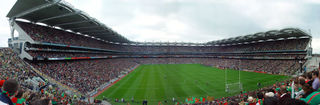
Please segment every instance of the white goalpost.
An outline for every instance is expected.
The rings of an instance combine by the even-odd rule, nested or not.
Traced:
[[[230,93],[232,93],[237,92],[242,90],[243,88],[241,81],[241,71],[240,73],[241,65],[241,61],[239,58],[238,68],[239,66],[238,70],[239,68],[238,73],[238,82],[229,83],[228,80],[228,70],[225,70],[225,92]]]

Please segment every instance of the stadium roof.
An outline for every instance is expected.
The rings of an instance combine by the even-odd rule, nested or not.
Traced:
[[[173,43],[167,42],[169,43],[163,42],[134,42],[130,41],[94,18],[89,16],[88,14],[80,10],[75,8],[71,5],[63,0],[18,0],[7,15],[8,18],[13,19],[24,19],[33,22],[37,23],[37,22],[46,24],[50,26],[54,26],[59,27],[64,30],[70,30],[76,33],[80,33],[84,35],[88,35],[111,43],[128,45],[126,44],[131,43],[130,45],[165,45],[163,46],[172,45],[176,45],[180,44],[189,46],[192,45],[197,45],[195,46],[202,45],[208,46],[216,45],[220,46],[221,45],[230,45],[250,43],[261,42],[272,40],[284,40],[290,38],[310,38],[312,37],[300,29],[294,28],[288,28],[280,30],[273,30],[266,32],[261,32],[251,35],[241,36],[204,43]]]
[[[311,36],[305,32],[299,29],[295,28],[284,28],[286,29],[278,30],[273,30],[265,32],[260,32],[250,35],[241,36],[225,39],[214,41],[208,42],[208,44],[217,45],[228,45],[241,44],[250,43],[263,42],[267,41],[280,40],[300,38],[311,38]]]
[[[127,43],[130,42],[129,40],[119,34],[108,27],[104,24],[100,22],[96,19],[92,17],[91,17],[86,13],[73,7],[73,6],[66,2],[62,0],[17,0],[17,1],[10,11],[7,15],[8,18],[13,19],[23,19],[28,20],[32,22],[37,22],[46,24],[50,26],[55,26],[65,30],[70,30],[76,33],[78,32],[84,35],[87,35],[92,36],[96,38],[99,38],[106,41],[113,42]]]

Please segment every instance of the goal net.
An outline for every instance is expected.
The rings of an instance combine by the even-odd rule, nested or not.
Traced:
[[[232,93],[239,92],[243,90],[243,86],[241,82],[241,61],[239,58],[239,60],[236,64],[232,65],[234,66],[231,68],[236,70],[231,70],[225,69],[225,91],[228,93]]]
[[[242,87],[243,88],[241,83],[229,83],[231,84],[226,84],[225,92],[226,91],[228,93],[234,93],[242,91]]]

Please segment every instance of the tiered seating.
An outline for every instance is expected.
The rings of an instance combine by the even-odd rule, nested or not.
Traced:
[[[127,61],[127,59],[103,59],[99,60],[91,60],[69,61],[60,61],[40,62],[32,63],[32,65],[40,70],[44,73],[61,82],[62,83],[74,88],[76,88],[81,92],[85,93],[89,92],[93,90],[112,79],[117,78],[121,73],[121,71],[129,70],[130,69],[136,65],[136,63],[134,62]]]
[[[0,93],[2,94],[4,88],[1,88],[4,84],[5,81],[13,79],[17,81],[20,87],[18,91],[19,94],[15,95],[12,95],[12,96],[11,100],[15,100],[17,99],[22,101],[20,101],[20,105],[29,104],[37,105],[39,104],[34,104],[34,102],[38,101],[51,100],[52,105],[69,104],[75,104],[79,105],[80,104],[82,105],[89,104],[79,99],[80,97],[79,95],[76,99],[73,95],[65,93],[66,90],[59,89],[59,88],[44,79],[39,75],[32,70],[31,66],[17,56],[18,55],[11,50],[12,49],[6,48],[0,48],[0,82]],[[15,105],[18,105],[19,103],[15,103]],[[35,84],[35,83],[39,83],[40,84]],[[14,101],[12,102],[16,102],[18,101]]]
[[[82,60],[52,61],[29,61],[33,66],[42,72],[59,81],[64,84],[77,89],[83,93],[87,93],[96,89],[103,84],[108,82],[113,79],[117,78],[122,72],[132,68],[139,64],[187,64],[192,63],[208,65],[224,69],[225,68],[242,70],[256,71],[277,74],[290,74],[299,69],[300,65],[298,61],[305,61],[306,52],[304,52],[310,39],[293,39],[261,42],[228,46],[145,46],[123,45],[112,44],[87,37],[47,27],[31,24],[29,23],[17,22],[30,36],[33,40],[40,42],[46,42],[67,45],[102,49],[107,50],[111,50],[128,53],[118,55],[115,53],[99,50],[92,50],[64,47],[34,45],[29,48],[52,49],[57,51],[45,51],[31,50],[27,52],[34,57],[40,56],[49,58],[54,57],[85,57],[108,56],[114,55],[121,56],[135,56],[132,58],[122,58],[104,59]],[[150,54],[141,54],[138,52],[148,53]],[[151,58],[156,56],[159,58]],[[189,53],[198,53],[196,54],[191,54]]]
[[[261,42],[250,44],[239,45],[227,46],[141,46],[121,45],[111,44],[84,36],[78,35],[68,32],[47,27],[21,22],[17,22],[30,36],[30,37],[36,41],[43,42],[55,43],[67,45],[79,46],[104,49],[124,51],[137,52],[228,52],[251,51],[263,51],[286,50],[305,50],[309,39],[295,39],[276,41],[265,42]]]

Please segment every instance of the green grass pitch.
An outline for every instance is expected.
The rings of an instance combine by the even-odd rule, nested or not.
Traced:
[[[157,105],[157,102],[167,100],[169,103],[172,102],[172,97],[176,97],[174,98],[183,103],[186,98],[191,96],[198,97],[215,96],[213,97],[217,98],[234,95],[240,93],[225,93],[225,71],[217,68],[202,65],[198,64],[160,64],[156,65],[141,65],[128,75],[95,98],[99,99],[103,99],[103,96],[109,100],[112,104],[119,105],[126,103],[114,103],[115,98],[119,99],[123,98],[127,101],[132,105],[141,105],[141,101],[144,99],[148,99],[148,104],[153,105]],[[277,81],[281,81],[290,78],[287,76],[273,75],[258,73],[241,71],[241,81],[244,90],[248,91],[257,89],[257,83],[260,82],[264,86],[271,85]],[[228,83],[233,83],[238,82],[239,74],[238,70],[227,70],[228,78]],[[131,98],[134,97],[135,103],[131,103]]]

